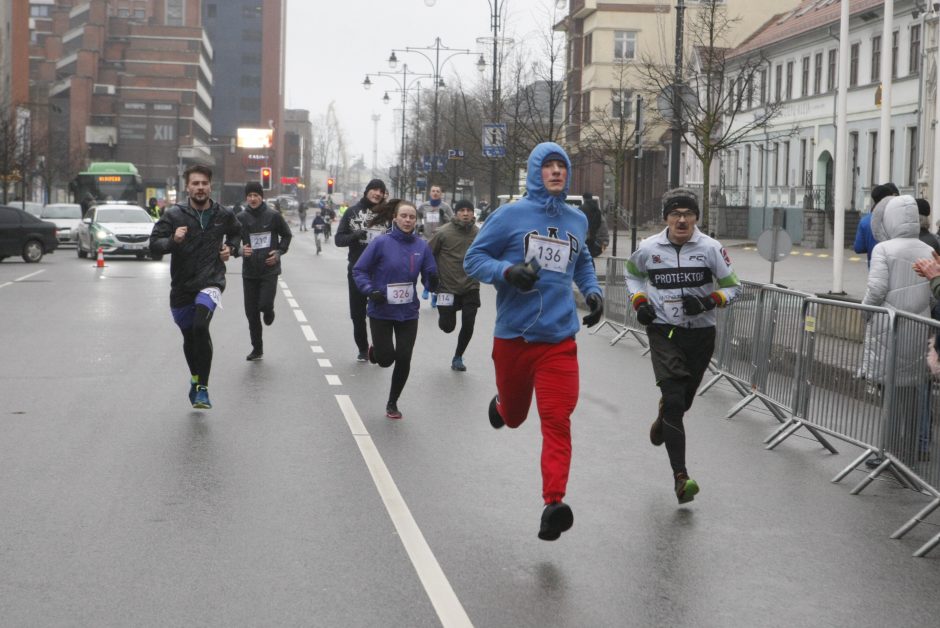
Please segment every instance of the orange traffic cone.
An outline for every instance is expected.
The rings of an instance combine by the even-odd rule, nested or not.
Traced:
[[[96,268],[104,268],[105,266],[103,254],[103,247],[98,247],[97,254]]]

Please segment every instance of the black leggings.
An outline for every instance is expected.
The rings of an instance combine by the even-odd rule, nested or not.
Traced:
[[[349,299],[350,315],[353,324],[354,340],[361,354],[366,354],[369,346],[366,320],[367,318],[367,296],[359,292],[354,280],[350,269],[347,273]]]
[[[458,336],[458,340],[455,357],[461,357],[466,349],[472,337],[474,329],[476,315],[479,307],[475,305],[464,305],[461,310],[461,329]],[[446,333],[450,333],[456,328],[456,316],[457,310],[452,307],[445,307],[439,306],[439,328]]]
[[[277,287],[278,276],[274,273],[255,278],[243,278],[244,307],[249,327],[250,339],[253,349],[259,352],[263,352],[262,313],[273,311]]]
[[[411,359],[418,328],[418,319],[401,321],[378,319],[369,317],[373,343],[373,355],[379,366],[386,368],[394,364],[388,402],[397,403],[409,375]]]
[[[213,313],[208,307],[196,304],[192,327],[181,330],[184,341],[183,346],[184,354],[191,374],[198,376],[198,385],[208,386],[209,377],[213,354],[213,347],[209,329]]]

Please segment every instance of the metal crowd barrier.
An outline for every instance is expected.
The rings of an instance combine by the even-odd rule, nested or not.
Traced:
[[[729,419],[757,399],[783,424],[764,441],[770,451],[804,427],[832,453],[838,453],[825,436],[855,445],[864,452],[832,479],[837,483],[871,457],[880,462],[851,492],[856,495],[883,473],[891,473],[901,484],[930,497],[932,501],[890,536],[899,539],[940,507],[940,375],[934,377],[928,367],[928,339],[940,340],[940,322],[890,309],[827,299],[773,286],[743,282],[741,293],[734,303],[718,312],[715,354],[712,363],[713,378],[699,391],[703,394],[723,377],[744,397],[728,412]],[[648,344],[628,302],[622,258],[609,258],[605,285],[607,324],[618,333],[610,345],[631,333],[648,352]],[[940,533],[916,550],[913,556],[924,556],[940,543]]]
[[[631,335],[645,349],[644,356],[648,349],[648,343],[645,337],[645,330],[636,320],[635,313],[629,301],[629,296],[626,285],[626,266],[627,258],[609,257],[606,263],[606,273],[604,285],[604,321],[591,333],[595,334],[607,325],[614,330],[615,336],[610,342],[611,347],[627,335]]]

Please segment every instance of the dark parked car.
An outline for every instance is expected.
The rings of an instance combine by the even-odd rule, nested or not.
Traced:
[[[12,255],[20,255],[25,261],[30,263],[39,262],[45,253],[52,253],[58,246],[55,224],[41,220],[33,215],[18,208],[10,206],[0,206],[0,261]]]

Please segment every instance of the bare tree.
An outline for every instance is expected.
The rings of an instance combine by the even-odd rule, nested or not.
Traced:
[[[626,166],[629,154],[637,148],[642,140],[636,129],[634,93],[630,87],[637,82],[631,79],[629,65],[625,63],[617,63],[611,89],[611,97],[609,102],[594,103],[590,110],[586,112],[582,111],[582,132],[578,147],[579,152],[587,157],[589,162],[602,164],[607,171],[611,173],[614,187],[613,204],[614,253],[616,256],[617,231],[625,202],[624,195]]]
[[[747,141],[755,131],[768,128],[773,119],[780,114],[782,103],[766,100],[757,108],[751,107],[754,90],[758,88],[757,80],[767,60],[758,53],[735,57],[731,42],[731,35],[740,18],[728,16],[724,3],[717,0],[702,0],[694,9],[686,28],[687,47],[692,54],[684,54],[686,66],[677,77],[675,67],[667,58],[657,59],[645,56],[639,65],[647,97],[654,100],[662,94],[670,95],[677,85],[681,95],[678,100],[685,142],[703,165],[702,225],[705,230],[709,226],[710,174],[712,163],[721,153]],[[671,126],[673,122],[671,114],[652,110],[663,124]]]
[[[8,204],[11,185],[20,180],[20,173],[17,167],[17,160],[19,140],[15,114],[12,109],[0,109],[0,184],[2,184],[2,204]]]

